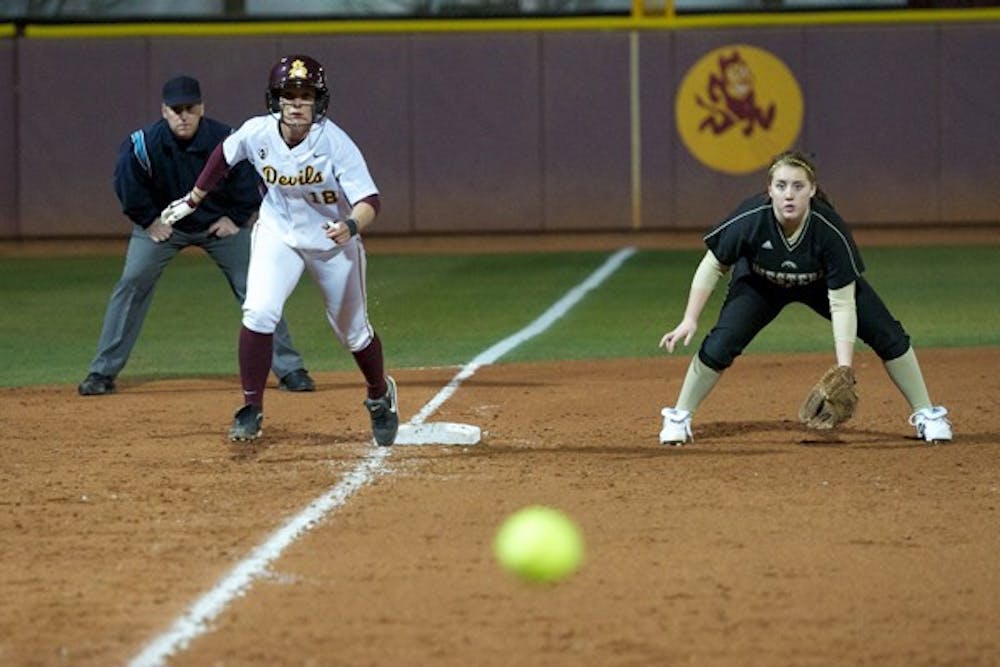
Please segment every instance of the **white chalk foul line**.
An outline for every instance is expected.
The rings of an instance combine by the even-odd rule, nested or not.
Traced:
[[[478,355],[461,369],[455,377],[410,420],[413,423],[421,423],[453,395],[462,382],[470,377],[482,366],[491,364],[528,340],[543,332],[564,315],[590,291],[598,286],[611,275],[630,257],[635,253],[635,248],[630,247],[619,250],[612,255],[594,272],[586,279],[568,292],[534,321],[519,331],[495,344]]]
[[[187,609],[166,632],[155,638],[128,664],[132,667],[150,667],[162,665],[168,657],[189,645],[191,641],[208,630],[211,622],[220,615],[232,600],[244,594],[254,580],[262,576],[273,561],[300,536],[311,529],[333,509],[344,504],[348,498],[374,478],[391,452],[392,447],[374,447],[369,455],[331,489],[313,501],[237,564],[225,577]],[[543,332],[563,316],[590,291],[598,286],[618,269],[635,252],[635,248],[624,248],[614,253],[588,278],[568,292],[528,326],[495,344],[475,357],[409,421],[415,424],[421,423],[455,393],[459,385],[483,366],[491,364],[526,341]]]

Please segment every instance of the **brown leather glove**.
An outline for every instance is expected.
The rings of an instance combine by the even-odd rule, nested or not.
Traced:
[[[859,399],[855,388],[856,380],[852,367],[835,365],[831,367],[811,390],[799,410],[799,417],[803,424],[811,428],[823,430],[832,428],[850,419],[854,413]]]

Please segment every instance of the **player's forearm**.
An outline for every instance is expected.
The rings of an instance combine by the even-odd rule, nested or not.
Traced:
[[[223,146],[220,142],[212,152],[206,162],[191,192],[195,204],[200,204],[207,194],[214,189],[220,180],[226,176],[230,169],[223,152]]]
[[[349,217],[355,220],[358,226],[358,232],[362,231],[372,223],[377,216],[380,205],[378,195],[373,195],[360,200],[354,204]]]
[[[828,292],[831,314],[831,320],[837,363],[842,366],[852,366],[854,347],[857,333],[857,318],[855,296],[855,285],[852,281],[849,285]]]
[[[853,358],[854,344],[844,341],[837,340],[835,343],[835,354],[838,366],[853,366]]]
[[[712,291],[692,285],[690,290],[686,307],[684,313],[684,318],[690,320],[695,323],[697,323],[711,295]]]
[[[708,250],[702,259],[693,276],[687,305],[683,316],[697,322],[707,302],[721,277],[728,271],[728,267],[719,262],[712,251]]]

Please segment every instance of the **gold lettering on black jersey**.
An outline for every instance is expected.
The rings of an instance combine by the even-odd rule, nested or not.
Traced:
[[[808,285],[818,280],[822,277],[822,272],[817,271],[811,272],[777,272],[772,270],[766,269],[755,263],[750,263],[754,273],[763,277],[773,283],[785,287],[798,287]],[[781,264],[783,268],[788,264],[795,265],[791,262],[786,261]]]
[[[274,167],[268,165],[263,167],[262,172],[263,180],[269,185],[289,186],[318,184],[324,182],[324,174],[310,165],[299,171],[297,175],[291,176],[279,173]]]

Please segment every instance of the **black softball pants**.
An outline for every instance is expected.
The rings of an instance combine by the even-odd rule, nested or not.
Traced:
[[[753,274],[745,274],[731,282],[717,322],[701,344],[698,355],[702,362],[711,369],[720,372],[728,368],[765,326],[775,319],[786,305],[797,302],[804,304],[829,321],[831,317],[827,288],[823,283],[802,287],[782,287]],[[909,336],[899,321],[895,319],[873,288],[862,278],[857,278],[855,296],[858,324],[858,337],[865,343],[885,362],[902,356],[910,347]]]

